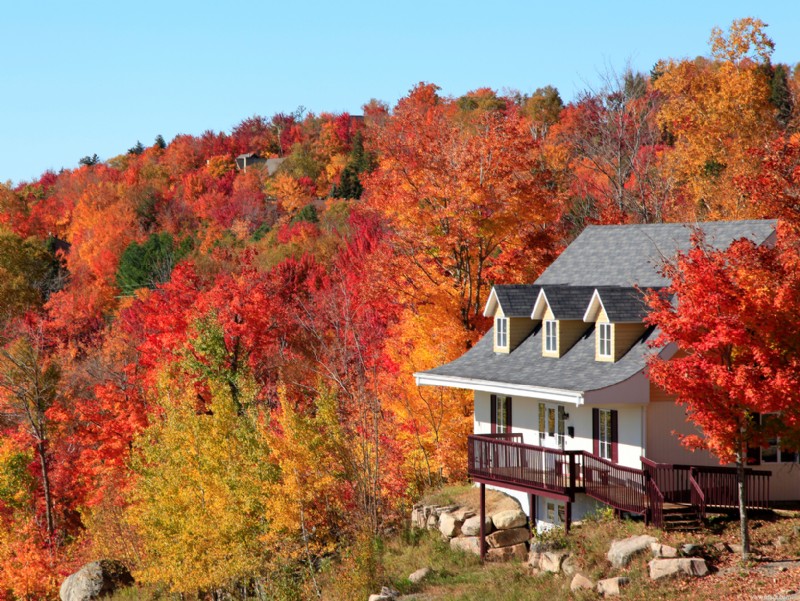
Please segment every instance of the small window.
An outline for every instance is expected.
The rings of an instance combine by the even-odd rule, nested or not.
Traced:
[[[767,446],[761,449],[761,459],[762,463],[794,463],[798,462],[798,454],[797,449],[792,449],[782,445],[780,437],[772,437],[767,440]],[[779,414],[763,414],[761,417],[761,423],[769,426],[781,418]]]
[[[496,401],[495,422],[495,432],[499,434],[509,432],[510,430],[510,411],[511,397],[497,396]]]
[[[558,448],[563,450],[565,445],[565,408],[560,405],[557,408],[557,433],[556,440]]]
[[[546,435],[546,407],[544,403],[539,403],[539,442],[540,446],[544,444],[545,439]]]
[[[495,321],[496,342],[496,346],[500,348],[506,348],[508,345],[508,318],[497,317]]]
[[[545,326],[545,350],[549,352],[557,352],[557,322],[554,320],[545,320],[544,324]]]
[[[608,323],[599,323],[598,328],[599,343],[598,346],[598,356],[607,358],[612,356],[611,346],[612,334],[612,324]]]
[[[611,410],[600,409],[598,413],[599,421],[599,429],[598,433],[599,439],[599,451],[600,457],[611,460],[612,458],[612,443]]]

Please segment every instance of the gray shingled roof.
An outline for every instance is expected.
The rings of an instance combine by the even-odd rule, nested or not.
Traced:
[[[636,288],[630,287],[598,287],[597,289],[600,299],[608,317],[610,322],[641,322],[646,315],[647,311],[643,292]]]
[[[549,301],[551,292],[568,286],[598,288],[611,320],[640,315],[641,307],[630,290],[635,284],[644,288],[660,288],[670,283],[657,271],[664,258],[671,258],[679,250],[689,250],[694,227],[701,226],[706,235],[706,242],[716,248],[724,248],[738,238],[746,237],[758,243],[766,241],[774,232],[777,222],[770,220],[759,221],[713,222],[698,224],[664,224],[609,226],[588,226],[537,280],[535,284],[544,287]],[[429,374],[584,392],[601,389],[626,380],[643,369],[650,350],[646,343],[657,336],[652,327],[621,359],[613,363],[595,361],[594,326],[587,324],[587,330],[574,346],[559,359],[542,357],[541,327],[537,327],[515,350],[507,354],[493,352],[493,330],[489,330],[475,346],[456,360],[424,373]],[[569,304],[582,293],[563,293]],[[581,316],[589,306],[587,297]]]
[[[494,286],[494,290],[505,317],[530,317],[535,302],[541,287],[537,285],[527,284],[516,284],[514,285],[498,285]]]
[[[593,286],[544,286],[544,292],[547,300],[555,319],[574,320],[579,320],[583,318],[595,289]]]
[[[614,363],[595,361],[594,326],[587,324],[587,330],[574,346],[560,358],[550,358],[542,356],[542,330],[540,326],[512,352],[508,354],[494,353],[493,347],[492,329],[471,349],[459,358],[447,364],[425,372],[430,375],[450,376],[520,385],[529,385],[582,392],[604,388],[625,380],[637,373],[645,367],[648,351],[647,342],[655,337],[653,329],[649,329],[624,357]]]
[[[663,224],[600,226],[588,226],[562,253],[534,283],[542,285],[623,286],[661,287],[670,283],[657,271],[664,257],[672,258],[678,250],[689,250],[693,228],[700,226],[705,233],[707,243],[717,248],[725,248],[736,239],[746,237],[760,243],[766,240],[775,230],[776,222],[772,220],[758,221],[710,222],[699,224]]]

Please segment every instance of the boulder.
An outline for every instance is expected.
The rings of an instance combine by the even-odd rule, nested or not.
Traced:
[[[459,521],[463,522],[467,519],[472,517],[476,515],[475,512],[466,508],[461,508],[451,512],[455,517]]]
[[[569,554],[567,551],[549,551],[541,554],[538,567],[544,572],[559,573],[562,569],[562,563]]]
[[[698,558],[676,558],[672,559],[654,559],[649,562],[649,575],[652,580],[657,580],[670,577],[681,577],[685,576],[700,577],[707,575],[709,571],[704,559]]]
[[[599,581],[596,586],[597,592],[605,597],[616,596],[620,595],[620,590],[623,586],[627,585],[629,581],[628,578],[622,577],[616,577],[605,579]]]
[[[681,546],[681,555],[688,557],[692,557],[697,556],[702,554],[704,549],[703,545],[697,544],[688,543]]]
[[[578,560],[575,555],[569,554],[563,560],[561,564],[561,570],[565,575],[570,576],[574,576],[578,572],[579,568]]]
[[[654,558],[674,558],[678,556],[678,550],[674,547],[655,542],[650,545]]]
[[[480,534],[480,516],[473,516],[465,519],[461,527],[461,533],[466,536],[476,536]],[[493,524],[491,516],[485,516],[485,534],[490,534],[493,529]]]
[[[112,560],[100,560],[85,565],[79,570],[66,578],[60,588],[60,597],[62,601],[91,601],[107,595],[113,594],[116,590],[133,584],[134,580],[129,571],[122,563]]]
[[[570,585],[570,591],[575,592],[582,590],[590,590],[594,589],[595,585],[591,580],[581,574],[576,573],[573,578]]]
[[[650,549],[651,543],[658,542],[656,538],[646,535],[640,535],[621,540],[613,541],[607,555],[608,559],[614,567],[619,568],[627,566],[633,556]]]
[[[408,576],[408,580],[413,584],[417,584],[424,580],[431,574],[432,570],[428,567],[424,567],[417,570]]]
[[[528,554],[527,546],[525,542],[514,545],[497,548],[489,548],[487,552],[486,559],[489,561],[501,562],[508,561],[525,561]]]
[[[496,513],[492,516],[492,521],[496,529],[501,530],[519,528],[527,524],[527,516],[522,510],[516,509],[507,510]]]
[[[370,595],[367,601],[393,601],[399,597],[400,593],[396,590],[390,587],[383,586],[380,593]]]
[[[463,521],[458,520],[453,513],[442,513],[439,517],[439,530],[443,536],[450,538],[458,536],[461,532],[461,526]]]
[[[527,528],[516,528],[512,529],[497,530],[485,538],[490,547],[495,548],[511,546],[521,543],[526,542],[530,539],[530,533]]]
[[[480,541],[479,537],[458,537],[450,539],[450,545],[451,549],[459,550],[472,553],[479,555],[480,553]]]

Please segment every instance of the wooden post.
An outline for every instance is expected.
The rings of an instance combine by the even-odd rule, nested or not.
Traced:
[[[485,500],[485,484],[480,482],[480,556],[481,562],[485,562],[485,539],[486,535],[485,528],[485,517],[486,513]]]
[[[572,517],[572,502],[567,501],[566,504],[566,513],[565,530],[566,534],[569,534],[571,525]]]
[[[536,530],[536,504],[537,498],[534,494],[530,493],[528,494],[529,508],[529,523],[531,535],[533,536]]]

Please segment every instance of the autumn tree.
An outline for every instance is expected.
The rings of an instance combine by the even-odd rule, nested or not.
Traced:
[[[702,59],[663,62],[656,67],[658,76],[654,85],[664,98],[658,117],[659,123],[674,139],[674,150],[670,156],[670,168],[695,207],[697,219],[744,218],[751,216],[750,207],[734,185],[735,178],[747,175],[754,165],[749,150],[761,146],[777,133],[776,109],[771,100],[769,61],[774,45],[764,32],[765,24],[757,19],[748,18],[734,21],[727,35],[716,28],[711,37],[713,61]]]
[[[675,343],[680,351],[670,359],[655,355],[649,365],[649,378],[686,408],[688,418],[700,428],[703,437],[684,437],[684,444],[708,449],[723,462],[736,462],[738,475],[740,526],[744,560],[750,550],[746,502],[747,496],[745,474],[749,447],[760,446],[767,438],[780,435],[796,441],[800,420],[800,327],[796,317],[800,288],[797,247],[780,238],[775,246],[758,246],[747,240],[736,241],[726,250],[711,249],[698,234],[692,248],[664,266],[664,273],[672,281],[665,293],[650,293],[647,298],[651,311],[647,321],[661,330],[657,345]],[[766,413],[779,413],[780,419],[763,428],[757,416]]]

